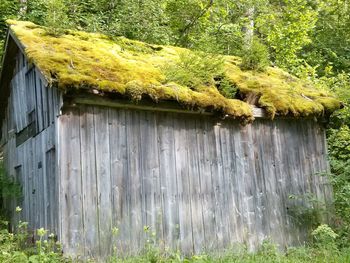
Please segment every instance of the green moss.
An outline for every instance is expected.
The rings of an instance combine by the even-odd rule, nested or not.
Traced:
[[[266,72],[248,71],[242,71],[236,64],[236,59],[232,62],[228,58],[226,66],[226,71],[227,77],[237,86],[242,98],[250,103],[253,97],[254,104],[265,109],[272,119],[277,115],[282,116],[304,117],[311,116],[321,116],[329,114],[342,107],[342,103],[328,92],[324,90],[318,90],[309,83],[299,79],[277,68],[267,68]]]
[[[94,88],[103,91],[119,93],[134,101],[139,101],[146,97],[150,98],[156,102],[169,100],[176,101],[186,109],[204,109],[223,113],[246,122],[253,121],[252,110],[249,103],[265,108],[272,118],[276,115],[289,115],[297,117],[313,115],[319,116],[325,113],[330,113],[339,108],[341,103],[325,92],[316,90],[312,87],[279,69],[269,68],[265,72],[245,71],[240,70],[241,59],[233,56],[220,58],[222,66],[217,72],[226,83],[218,83],[215,75],[217,67],[210,67],[209,59],[200,56],[196,60],[196,54],[178,47],[152,45],[120,37],[113,39],[100,34],[75,31],[68,31],[57,37],[48,34],[46,28],[28,22],[8,21],[14,33],[25,47],[25,51],[29,59],[39,67],[49,82],[56,82],[63,91],[72,88]],[[230,90],[241,95],[244,101],[233,99],[236,94],[229,94]],[[190,76],[191,79],[176,79],[181,74],[185,76]],[[255,101],[250,101],[250,97],[255,97]],[[227,87],[219,92],[220,87]],[[207,68],[211,71],[206,74]]]

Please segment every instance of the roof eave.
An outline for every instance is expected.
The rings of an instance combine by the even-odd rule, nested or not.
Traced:
[[[10,36],[10,31],[8,27],[6,34],[6,38],[3,48],[4,46],[4,50],[3,55],[1,60],[0,75],[0,88],[1,90],[1,85],[3,77],[3,73],[5,64],[4,65],[5,61],[5,57],[7,53],[8,44]]]
[[[10,88],[9,88],[13,73],[15,65],[15,55],[19,50],[23,51],[23,46],[19,44],[19,42],[9,27],[6,34],[6,39],[4,47],[4,51],[1,63],[0,80],[0,131],[2,127],[2,122],[5,116],[5,110],[7,106],[8,102],[8,98],[10,94]],[[1,133],[0,136],[1,138]]]

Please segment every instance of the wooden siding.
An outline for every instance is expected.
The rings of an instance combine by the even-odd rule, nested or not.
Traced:
[[[18,220],[29,222],[29,229],[34,230],[43,227],[51,231],[56,234],[59,232],[58,225],[58,194],[56,142],[57,137],[56,124],[62,102],[62,97],[60,93],[57,89],[46,86],[45,81],[42,79],[41,74],[36,68],[28,64],[24,56],[19,52],[16,58],[16,65],[10,87],[10,95],[8,99],[7,107],[5,118],[2,123],[2,132],[1,143],[4,154],[4,162],[7,173],[22,185],[22,195],[19,200],[6,203],[6,207],[12,215],[12,225],[16,224]],[[14,212],[16,206],[22,207],[22,212],[18,214]]]
[[[115,246],[120,253],[135,253],[140,251],[147,240],[154,240],[158,244],[188,253],[215,250],[231,247],[238,243],[246,244],[249,249],[255,249],[265,239],[269,238],[281,246],[302,244],[305,239],[305,226],[298,225],[290,212],[295,204],[307,206],[307,201],[289,199],[290,195],[302,195],[313,193],[321,200],[332,200],[332,190],[326,179],[316,174],[328,170],[327,153],[324,130],[320,124],[312,120],[278,119],[274,121],[258,119],[251,125],[241,126],[235,121],[219,121],[213,117],[119,109],[80,105],[69,109],[59,119],[59,160],[60,180],[59,191],[61,240],[66,254],[105,258]],[[112,236],[112,227],[119,227],[119,236]],[[143,230],[145,226],[149,227],[149,232]]]

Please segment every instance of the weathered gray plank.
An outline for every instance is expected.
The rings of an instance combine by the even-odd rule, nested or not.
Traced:
[[[112,246],[113,250],[119,250],[126,251],[128,246],[125,243],[130,240],[125,233],[127,231],[124,220],[127,213],[125,210],[126,190],[123,181],[127,174],[127,168],[125,164],[127,159],[126,152],[126,138],[125,115],[124,111],[109,110],[109,128],[110,162],[112,204],[112,227],[119,229],[118,233],[115,233],[112,240]]]
[[[174,123],[174,135],[176,154],[175,158],[176,166],[177,181],[177,185],[179,200],[179,221],[180,243],[180,248],[183,252],[187,253],[193,250],[192,222],[191,216],[190,189],[189,181],[188,152],[188,144],[191,142],[188,142],[187,137],[186,123],[175,118]]]
[[[83,207],[85,208],[82,215],[84,223],[84,247],[85,255],[89,257],[95,257],[100,255],[100,243],[98,209],[97,173],[96,172],[95,138],[94,119],[94,112],[92,107],[80,107],[80,131],[81,153],[81,157],[82,195]]]
[[[37,114],[36,118],[38,131],[41,132],[44,128],[44,122],[43,109],[42,96],[43,96],[42,92],[42,88],[40,85],[39,77],[37,76],[36,71],[33,70],[34,85],[36,98],[36,114]]]
[[[193,252],[197,254],[201,252],[205,240],[204,231],[204,222],[203,214],[202,199],[201,176],[199,167],[200,161],[198,149],[197,144],[198,146],[197,135],[198,131],[198,127],[201,121],[194,118],[191,118],[187,124],[186,128],[187,128],[188,151],[189,163],[190,200],[191,204],[192,227],[193,245]]]
[[[204,249],[208,251],[215,251],[216,247],[216,224],[215,211],[217,207],[214,196],[214,192],[212,189],[214,181],[216,177],[216,173],[211,170],[213,166],[216,161],[216,151],[214,151],[212,145],[213,145],[212,138],[214,138],[214,127],[215,123],[211,122],[203,122],[203,130],[199,132],[197,137],[198,143],[198,151],[201,156],[201,163],[200,167],[201,179],[202,198],[203,212],[204,224],[205,244]]]
[[[146,112],[141,113],[140,128],[141,156],[143,156],[140,165],[140,170],[142,181],[142,204],[143,210],[142,221],[144,226],[149,227],[149,231],[144,231],[143,236],[143,244],[148,240],[158,242],[163,238],[163,230],[160,226],[163,220],[163,209],[161,205],[161,193],[160,178],[166,175],[162,173],[164,170],[160,166],[158,147],[160,143],[159,137],[160,133],[157,129],[157,120],[155,115]],[[155,235],[151,236],[153,232]]]
[[[98,196],[98,208],[99,228],[101,255],[102,258],[107,258],[107,256],[111,254],[112,250],[111,242],[112,220],[112,197],[110,183],[111,185],[110,162],[110,148],[108,139],[109,135],[108,108],[94,108],[95,147],[96,163],[97,188]]]
[[[179,223],[177,187],[176,176],[176,169],[174,145],[174,139],[173,120],[169,114],[164,113],[159,115],[158,120],[158,143],[152,135],[152,126],[151,128],[148,122],[142,131],[147,131],[147,135],[145,135],[151,139],[146,141],[146,145],[158,145],[159,151],[153,148],[152,151],[159,155],[159,159],[161,182],[161,194],[163,199],[162,203],[163,219],[162,217],[164,236],[164,242],[173,249],[176,250],[176,244],[173,242],[179,238],[178,227]],[[149,159],[154,158],[154,154],[149,153]],[[152,114],[148,113],[148,119],[152,118]],[[153,186],[147,185],[148,189]]]
[[[80,132],[79,111],[76,109],[71,109],[70,112],[60,118],[59,126],[60,146],[60,189],[61,217],[62,231],[61,238],[64,245],[64,251],[68,254],[84,255],[83,236],[83,219],[82,194],[81,169]]]

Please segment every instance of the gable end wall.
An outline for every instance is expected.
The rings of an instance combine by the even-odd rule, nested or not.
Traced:
[[[5,168],[8,175],[22,185],[22,196],[16,201],[5,201],[5,209],[12,215],[12,226],[14,226],[19,220],[29,222],[29,228],[33,230],[43,227],[56,234],[59,232],[58,225],[58,202],[57,183],[56,124],[62,102],[60,91],[52,87],[48,87],[37,68],[29,64],[22,52],[18,49],[15,66],[9,88],[9,96],[7,99],[7,106],[5,110],[5,116],[2,122],[2,131],[1,143],[3,151]],[[19,214],[14,212],[16,206],[22,207],[22,212]]]

